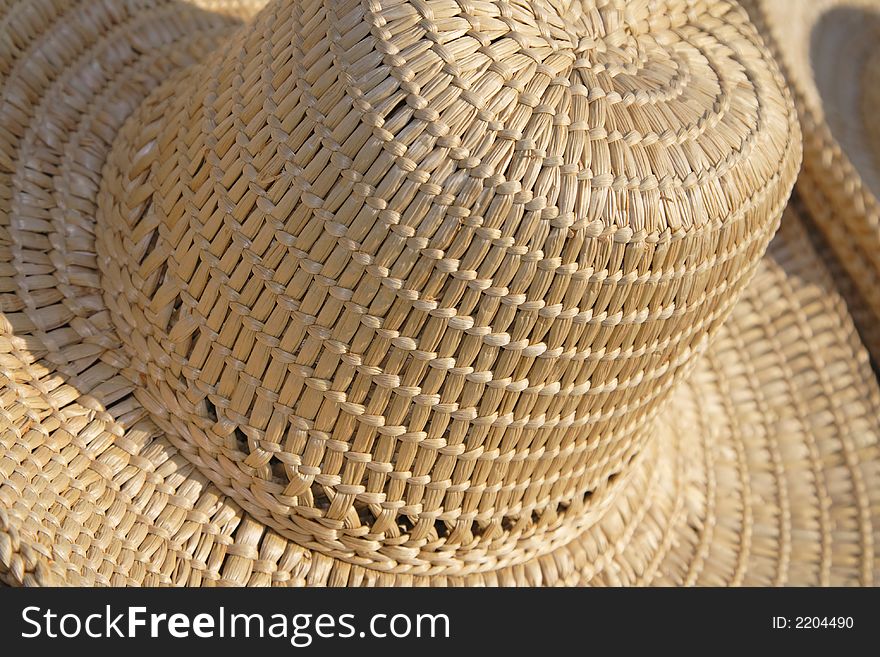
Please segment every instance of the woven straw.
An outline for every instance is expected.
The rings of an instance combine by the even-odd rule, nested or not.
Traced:
[[[875,0],[748,0],[745,4],[780,61],[792,87],[804,133],[804,164],[797,188],[814,226],[827,241],[829,251],[838,261],[830,266],[846,272],[843,285],[862,337],[875,359],[880,359],[880,189],[880,130],[875,113],[880,96],[880,3]]]
[[[872,584],[875,566],[880,394],[845,308],[794,213],[763,260],[794,179],[800,152],[795,112],[744,11],[726,2],[628,2],[274,1],[238,30],[233,22],[258,6],[210,2],[24,1],[5,4],[4,56],[0,180],[2,262],[0,572],[7,583],[128,585],[407,584]]]

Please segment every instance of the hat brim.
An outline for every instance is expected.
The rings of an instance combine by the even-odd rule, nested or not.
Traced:
[[[168,1],[126,12],[126,3],[103,2],[70,16],[47,18],[49,3],[35,3],[16,20],[42,22],[48,29],[28,30],[10,20],[31,42],[18,42],[0,83],[4,98],[0,139],[0,580],[12,584],[141,585],[308,585],[793,584],[872,584],[878,560],[872,547],[880,537],[875,519],[880,505],[880,392],[841,298],[811,246],[798,216],[790,211],[743,298],[654,425],[654,436],[615,499],[525,550],[507,558],[501,550],[493,562],[442,564],[417,569],[388,559],[382,569],[328,556],[284,537],[251,516],[201,474],[191,452],[185,457],[139,402],[105,306],[95,252],[95,213],[101,169],[118,130],[150,90],[222,42],[234,25],[226,10],[245,16],[264,1]]]
[[[743,3],[784,70],[793,93],[803,131],[805,161],[796,187],[810,218],[830,246],[831,266],[845,273],[844,291],[862,337],[875,359],[880,358],[880,331],[876,328],[880,312],[880,148],[880,130],[873,119],[880,80],[880,54],[875,46],[880,35],[880,4],[875,0],[747,0]]]

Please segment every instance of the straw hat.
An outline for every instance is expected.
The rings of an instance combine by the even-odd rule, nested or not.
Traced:
[[[8,583],[128,585],[595,584],[873,584],[880,522],[880,392],[839,294],[792,212],[766,255],[800,162],[800,138],[793,107],[743,10],[726,2],[359,0],[275,0],[237,29],[233,23],[257,5],[171,0],[26,0],[3,3],[0,104],[0,310],[0,574]]]
[[[747,6],[761,32],[772,46],[792,88],[804,133],[804,163],[797,190],[835,259],[830,265],[847,273],[838,280],[851,301],[850,305],[866,343],[876,359],[880,361],[880,127],[876,117],[880,91],[880,0],[748,0]]]

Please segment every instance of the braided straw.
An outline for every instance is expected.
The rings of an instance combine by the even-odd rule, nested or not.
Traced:
[[[105,172],[99,209],[98,251],[112,320],[122,337],[140,400],[172,441],[218,487],[256,518],[291,540],[338,559],[394,572],[484,570],[524,560],[583,529],[622,487],[613,483],[647,443],[646,426],[730,308],[771,235],[797,165],[787,105],[739,10],[705,15],[693,26],[681,4],[653,23],[648,3],[484,3],[467,9],[453,2],[275,2],[203,65],[154,93],[118,137]]]
[[[804,166],[797,190],[818,231],[827,241],[830,252],[839,262],[830,265],[846,275],[841,279],[864,341],[876,360],[880,358],[880,249],[880,130],[877,126],[876,113],[880,81],[880,56],[876,47],[880,37],[880,3],[874,0],[747,0],[746,4],[760,29],[772,46],[791,83],[804,132]]]
[[[873,583],[880,396],[843,307],[794,216],[770,259],[762,259],[800,160],[794,111],[744,12],[726,2],[273,2],[235,33],[231,18],[179,0],[23,1],[2,6],[18,38],[6,41],[0,149],[0,355],[0,575],[6,582],[133,585],[400,584]],[[757,270],[743,303],[732,304]]]

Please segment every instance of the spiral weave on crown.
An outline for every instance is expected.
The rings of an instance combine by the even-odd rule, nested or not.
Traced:
[[[157,90],[122,130],[107,164],[100,198],[98,244],[108,306],[131,363],[126,373],[141,389],[137,396],[185,456],[243,509],[299,544],[352,563],[398,572],[471,572],[525,561],[568,541],[594,522],[624,484],[652,437],[651,423],[748,280],[775,228],[798,155],[791,105],[742,10],[724,3],[683,2],[494,2],[438,0],[276,0],[222,50]]]

